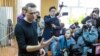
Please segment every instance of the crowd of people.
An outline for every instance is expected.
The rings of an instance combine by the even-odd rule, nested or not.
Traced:
[[[57,10],[55,6],[50,7],[48,11],[49,11],[49,15],[44,16],[44,18],[41,18],[40,12],[36,11],[36,5],[32,3],[29,3],[25,5],[22,9],[22,13],[21,15],[17,17],[17,23],[15,29],[15,34],[18,45],[19,51],[19,56],[48,56],[48,51],[50,50],[52,52],[52,56],[67,56],[65,55],[70,56],[93,56],[93,47],[92,49],[93,44],[97,43],[97,42],[100,38],[100,29],[99,25],[100,26],[99,22],[100,22],[99,12],[99,8],[94,8],[90,15],[90,16],[85,17],[82,21],[82,25],[84,26],[80,27],[78,23],[79,22],[76,22],[69,27],[68,29],[64,28],[64,23],[61,23],[59,19],[59,15],[56,16]]]

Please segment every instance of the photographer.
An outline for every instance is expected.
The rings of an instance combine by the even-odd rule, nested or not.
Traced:
[[[43,32],[45,27],[45,24],[43,18],[41,18],[40,13],[39,11],[36,11],[36,20],[35,18],[37,25],[37,31],[39,43],[41,41]]]
[[[60,29],[61,29],[59,20],[56,15],[56,8],[53,6],[49,8],[49,15],[48,15],[44,17],[45,27],[44,31],[43,36],[45,39],[45,40],[49,39],[52,35],[57,36],[59,36],[60,32],[59,33]]]
[[[55,56],[60,56],[69,55],[70,53],[71,46],[75,44],[75,40],[71,37],[71,30],[69,29],[67,29],[64,35],[57,37],[56,39],[58,42],[56,49],[56,51]],[[55,46],[56,46],[56,45],[55,44]]]
[[[78,40],[77,43],[82,49],[82,56],[87,56],[89,54],[87,53],[92,53],[92,49],[91,48],[92,44],[96,43],[96,42],[98,38],[98,33],[96,28],[95,27],[95,22],[94,24],[93,20],[88,20],[84,26],[83,24],[81,35]]]
[[[99,25],[99,20],[100,22],[99,17],[100,19],[99,14],[99,8],[94,8],[90,16],[88,16],[84,19],[82,20],[82,24],[86,24],[86,20],[87,21],[91,19],[97,22],[94,22],[97,24],[94,26],[98,27]]]
[[[56,8],[53,6],[49,8],[49,15],[48,15],[44,17],[45,27],[43,34],[44,39],[47,40],[51,38],[51,36],[59,36],[60,34],[60,24],[59,20],[56,15]],[[48,48],[49,47],[45,48],[46,53],[48,53]],[[52,41],[52,43],[53,43],[53,42]],[[52,49],[52,48],[51,47],[51,49]],[[52,50],[52,52],[53,52],[53,51]]]
[[[98,30],[98,39],[99,41],[97,42],[100,42],[99,38],[100,40],[100,21],[99,12],[99,8],[94,8],[90,16],[88,16],[84,19],[82,20],[82,24],[85,24],[87,20],[92,19],[94,22],[95,20],[95,26]]]

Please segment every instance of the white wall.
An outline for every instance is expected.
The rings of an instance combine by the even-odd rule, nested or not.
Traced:
[[[28,3],[32,3],[36,4],[38,12],[39,11],[41,10],[41,0],[18,0],[17,5],[17,11],[18,9],[17,13],[17,17],[21,12],[22,7],[26,5]]]

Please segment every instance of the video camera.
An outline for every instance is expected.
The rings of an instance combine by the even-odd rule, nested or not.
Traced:
[[[72,45],[71,50],[71,54],[73,54],[77,56],[83,55],[82,54],[82,48],[78,45]]]
[[[41,17],[37,15],[37,17],[36,21],[39,22],[41,18]]]
[[[60,10],[56,13],[56,15],[57,17],[60,13],[63,7],[67,7],[67,6],[63,4],[63,1],[61,5],[59,5]],[[63,16],[68,15],[68,12],[63,12],[61,15]]]

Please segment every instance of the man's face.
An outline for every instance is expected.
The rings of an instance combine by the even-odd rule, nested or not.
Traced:
[[[95,11],[98,15],[99,13],[99,8],[94,8],[93,11]]]
[[[71,35],[71,31],[69,30],[67,30],[65,34],[66,39],[69,39]]]
[[[49,12],[51,16],[55,16],[56,12],[56,9],[51,9]]]
[[[29,21],[33,21],[36,17],[36,8],[34,8],[28,7],[28,9],[26,13],[26,16]]]
[[[97,19],[99,16],[99,14],[95,13],[94,12],[92,17],[95,19]]]

